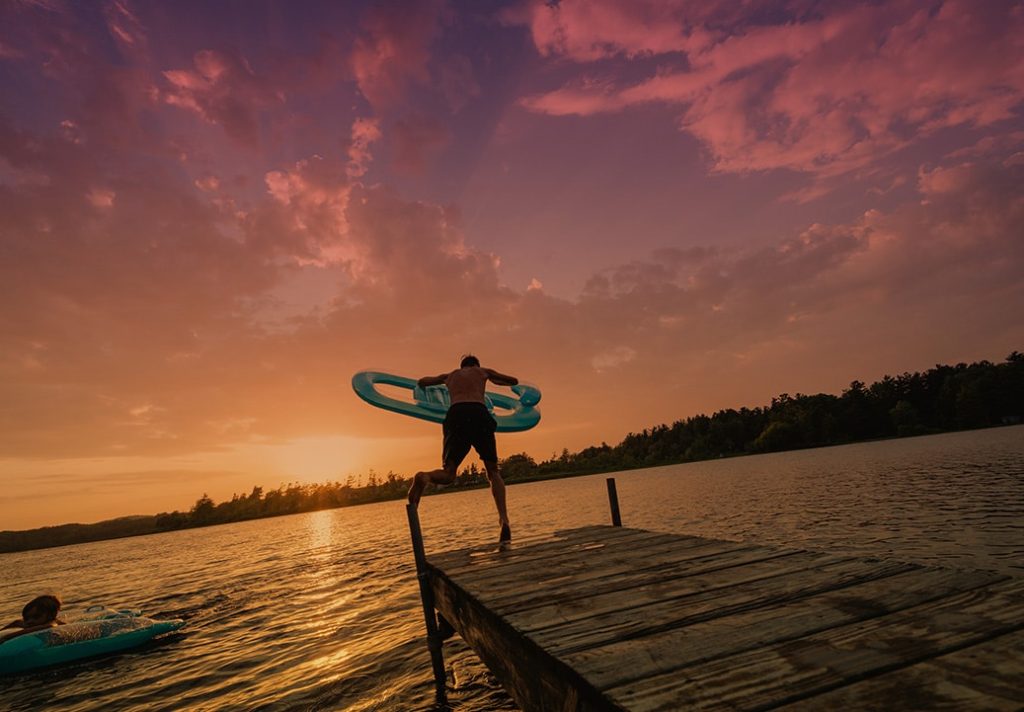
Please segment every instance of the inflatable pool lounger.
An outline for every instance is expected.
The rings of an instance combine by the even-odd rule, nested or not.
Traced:
[[[175,630],[185,625],[181,619],[154,620],[130,611],[119,612],[105,612],[101,617],[89,618],[68,624],[20,635],[0,643],[0,674],[18,673],[126,650],[139,646],[156,637]]]

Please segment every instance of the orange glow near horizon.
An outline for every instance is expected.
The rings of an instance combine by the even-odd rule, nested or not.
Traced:
[[[463,352],[541,387],[543,421],[534,431],[498,436],[499,455],[525,452],[540,460],[705,411],[764,404],[781,392],[838,392],[852,380],[1004,355],[1021,348],[1024,323],[1024,8],[1017,2],[852,3],[836,4],[692,2],[514,0],[482,5],[432,0],[308,4],[302,13],[284,13],[280,2],[253,2],[241,17],[227,7],[118,0],[95,3],[11,2],[0,7],[0,472],[0,530],[189,508],[204,491],[217,500],[259,487],[434,468],[440,458],[440,427],[372,409],[352,394],[350,376],[367,367],[416,378],[452,369]]]

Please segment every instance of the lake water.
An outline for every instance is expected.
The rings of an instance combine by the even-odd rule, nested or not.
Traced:
[[[93,602],[141,610],[153,617],[181,617],[188,622],[182,632],[137,652],[0,680],[0,708],[15,710],[409,710],[430,708],[433,689],[403,502],[398,501],[172,533],[0,556],[0,609],[9,621],[37,592],[62,594],[68,619]],[[1024,576],[1024,425],[1004,428],[670,466],[615,474],[625,526],[957,567],[993,569]],[[510,512],[517,541],[609,520],[604,475],[516,485],[509,489]],[[498,537],[497,521],[487,489],[424,498],[420,512],[428,552],[490,542]],[[457,637],[444,646],[453,684],[449,699],[456,710],[517,709],[473,654]]]

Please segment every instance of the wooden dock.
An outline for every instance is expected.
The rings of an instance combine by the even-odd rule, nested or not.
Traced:
[[[427,554],[422,584],[433,594],[432,603],[482,659],[523,710],[764,710],[782,707],[794,710],[1020,710],[1024,704],[1024,579],[988,572],[956,570],[608,526],[594,526],[560,532],[548,540],[515,545],[505,552],[491,547]]]

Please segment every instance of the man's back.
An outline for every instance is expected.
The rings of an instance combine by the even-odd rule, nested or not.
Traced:
[[[478,366],[471,366],[458,369],[450,373],[444,381],[448,389],[451,403],[470,402],[485,403],[485,388],[489,375],[488,370]]]
[[[475,357],[467,357],[472,359],[473,363],[462,366],[458,369],[449,373],[436,376],[428,376],[418,379],[417,384],[420,389],[443,384],[448,388],[451,404],[462,403],[475,403],[486,404],[485,395],[485,387],[488,380],[500,385],[513,386],[518,385],[518,379],[491,369],[481,367]]]

